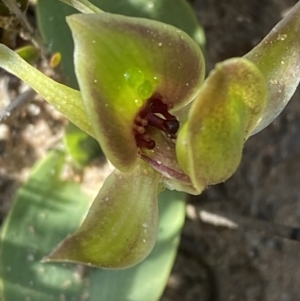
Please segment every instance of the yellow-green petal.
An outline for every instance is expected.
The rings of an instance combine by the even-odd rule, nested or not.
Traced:
[[[136,264],[143,260],[151,251],[156,241],[158,226],[158,205],[157,201],[158,189],[158,185],[161,177],[157,172],[150,168],[143,161],[138,161],[139,164],[132,173],[124,173],[117,171],[114,172],[108,177],[91,207],[88,214],[81,227],[71,236],[64,241],[45,261],[57,261],[76,262],[106,268],[125,268]]]
[[[247,54],[244,56],[248,59],[254,62],[260,70],[267,81],[269,94],[265,109],[264,109],[257,125],[251,134],[259,132],[267,126],[279,115],[291,98],[299,84],[300,78],[300,2],[298,2],[287,16],[273,28],[269,34],[264,38],[262,42]]]
[[[178,109],[194,98],[203,79],[204,73],[203,57],[198,46],[188,35],[172,26],[155,21],[104,13],[102,14],[74,15],[67,18],[67,22],[71,28],[75,44],[75,71],[87,110],[92,122],[95,132],[104,152],[111,162],[119,169],[123,171],[129,171],[135,164],[138,152],[133,132],[133,122],[138,112],[148,98],[155,93],[159,94],[174,104],[174,110]]]
[[[254,64],[247,60],[242,58],[233,58],[218,64],[205,82],[201,89],[200,93],[192,105],[189,113],[188,120],[180,130],[176,145],[176,152],[179,163],[185,172],[190,176],[191,180],[200,193],[207,185],[219,183],[230,177],[239,165],[242,152],[243,144],[249,133],[255,125],[265,104],[266,98],[266,84],[261,74]]]

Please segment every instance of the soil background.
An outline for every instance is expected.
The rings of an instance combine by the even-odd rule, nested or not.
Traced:
[[[237,300],[250,301],[300,301],[300,243],[270,234],[277,224],[300,228],[300,142],[299,138],[300,128],[300,92],[299,88],[283,113],[268,127],[248,140],[245,146],[242,162],[237,172],[227,182],[209,188],[198,197],[190,197],[187,213],[187,217],[179,252],[168,287],[161,301],[233,301]],[[191,2],[205,31],[207,41],[206,48],[207,62],[209,71],[218,62],[231,57],[242,56],[253,48],[272,28],[297,1],[293,0],[254,0],[250,1],[234,0],[223,1],[213,0],[196,0]],[[199,212],[204,211],[228,217],[240,225],[236,230],[203,222],[199,216]],[[271,231],[257,231],[261,226],[266,226]]]
[[[300,141],[300,90],[298,90],[282,114],[268,127],[258,134],[250,138],[245,145],[243,159],[238,171],[226,182],[209,188],[200,196],[188,198],[187,217],[177,258],[167,287],[160,301],[296,301],[300,300],[300,244],[290,239],[279,237],[270,232],[278,226],[300,227]],[[231,57],[244,55],[259,42],[297,1],[293,0],[226,0],[194,0],[190,2],[205,30],[207,42],[206,51],[208,71],[218,62]],[[48,149],[57,143],[62,136],[65,120],[49,106],[40,100],[37,98],[0,126],[0,221],[6,215],[12,196],[36,160]],[[20,83],[13,78],[2,74],[0,84],[2,108],[22,90]],[[216,225],[203,221],[199,215],[204,211],[227,217],[238,224],[237,228]],[[263,226],[268,227],[267,231],[260,230]]]

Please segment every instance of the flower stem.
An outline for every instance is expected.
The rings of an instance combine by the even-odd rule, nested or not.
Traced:
[[[82,13],[88,14],[89,13],[103,13],[103,11],[91,3],[87,0],[60,0],[60,1],[69,5],[73,7]]]

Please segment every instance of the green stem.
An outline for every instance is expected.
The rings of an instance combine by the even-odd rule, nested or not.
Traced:
[[[30,86],[39,94],[72,122],[88,134],[94,137],[94,132],[85,110],[80,91],[72,89],[53,80],[42,73],[30,65],[17,54],[4,45],[0,43],[0,67],[18,77]]]
[[[103,11],[91,3],[87,0],[60,0],[60,1],[69,5],[73,7],[82,13],[88,14],[91,13],[103,13]]]

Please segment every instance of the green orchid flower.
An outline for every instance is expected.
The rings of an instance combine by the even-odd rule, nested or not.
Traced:
[[[158,230],[157,194],[165,187],[198,195],[209,185],[225,181],[234,173],[240,162],[244,143],[250,136],[263,128],[279,114],[292,95],[299,83],[300,75],[299,33],[300,27],[300,4],[298,3],[287,17],[253,50],[243,58],[233,58],[219,63],[204,82],[204,60],[198,45],[185,33],[174,27],[160,22],[99,12],[95,14],[78,14],[68,17],[67,21],[71,29],[75,45],[74,57],[75,69],[80,91],[75,90],[60,84],[40,73],[3,45],[0,46],[0,66],[21,78],[79,127],[98,140],[105,154],[117,169],[107,179],[91,207],[81,227],[44,260],[78,262],[106,268],[126,268],[143,260],[153,248]]]

